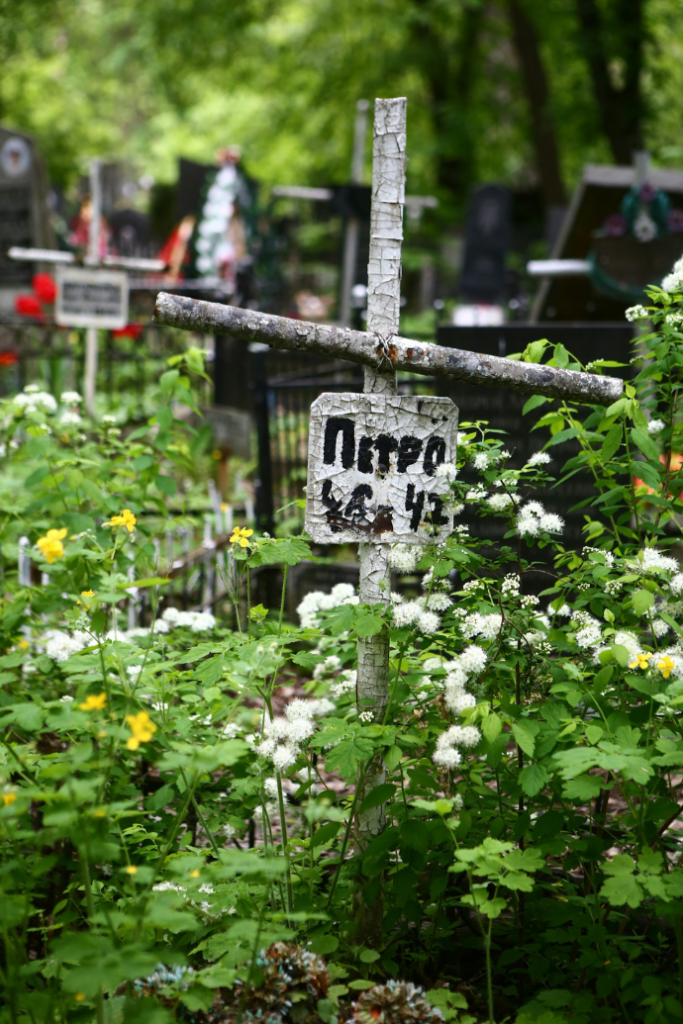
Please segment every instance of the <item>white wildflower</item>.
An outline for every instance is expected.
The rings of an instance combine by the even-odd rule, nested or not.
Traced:
[[[399,628],[411,625],[416,622],[423,611],[422,605],[415,600],[410,600],[393,606],[392,612],[394,625]]]
[[[648,434],[654,435],[660,432],[665,428],[665,422],[660,419],[652,419],[648,424]]]
[[[437,766],[451,769],[457,767],[461,761],[461,755],[455,747],[445,746],[441,747],[437,746],[433,756],[433,761]]]
[[[467,675],[478,674],[484,669],[487,658],[487,653],[480,647],[474,644],[469,646],[460,654],[459,661],[461,667]]]
[[[503,596],[508,596],[515,597],[519,595],[520,585],[518,576],[514,574],[508,574],[503,580],[501,590]]]
[[[491,495],[487,500],[490,508],[491,508],[495,511],[503,511],[514,503],[514,498],[508,493],[503,492]]]
[[[83,400],[81,395],[75,391],[65,391],[61,393],[60,400],[62,404],[80,404]]]
[[[496,612],[482,617],[482,621],[480,633],[483,638],[490,640],[495,639],[500,632],[502,625],[502,616]]]
[[[227,739],[232,739],[238,736],[238,735],[242,730],[240,725],[236,723],[228,723],[224,725],[222,731],[222,735]]]
[[[310,721],[312,717],[312,713],[309,702],[300,698],[296,698],[285,706],[285,717],[290,723],[302,719],[306,721]]]
[[[332,589],[330,593],[336,604],[337,603],[344,603],[355,596],[355,587],[349,583],[337,583]]]
[[[417,622],[418,629],[423,633],[428,635],[434,633],[439,629],[441,622],[439,615],[432,611],[422,611],[418,617]]]
[[[560,515],[546,512],[540,519],[541,528],[544,532],[551,533],[561,533],[564,528],[564,521]]]
[[[580,647],[585,648],[592,646],[600,642],[602,637],[600,625],[591,623],[579,629],[576,634],[576,642]]]
[[[316,665],[313,672],[313,678],[317,680],[322,678],[323,676],[331,674],[339,669],[341,665],[340,659],[334,655],[330,655]]]
[[[674,575],[669,584],[669,588],[674,595],[678,596],[683,593],[683,573],[678,573]]]
[[[359,719],[364,723],[369,723],[373,721],[373,712],[368,710],[359,713]]]
[[[645,572],[655,571],[659,570],[677,573],[679,569],[679,562],[674,558],[664,555],[655,548],[645,548],[641,553],[641,557],[637,561],[630,563],[635,568]]]
[[[523,595],[520,599],[520,606],[525,609],[527,608],[536,607],[539,603],[539,598],[535,595]]]
[[[460,515],[463,511],[466,506],[462,503],[455,503],[451,508],[452,515],[455,516]]]
[[[474,460],[474,465],[477,470],[482,471],[486,470],[489,464],[489,457],[488,453],[484,452],[480,452],[475,456]]]
[[[83,631],[76,631],[71,635],[62,630],[52,630],[45,634],[45,654],[53,661],[60,663],[65,661],[73,655],[91,645],[91,639]]]
[[[444,688],[452,690],[464,689],[467,682],[467,675],[465,671],[458,662],[453,662],[444,680]]]
[[[531,536],[532,537],[537,536],[541,531],[541,527],[540,520],[535,516],[526,512],[522,512],[518,517],[516,523],[516,528],[519,535],[523,537]]]
[[[455,724],[451,726],[444,735],[448,740],[449,745],[452,745],[467,748],[473,748],[480,742],[481,738],[480,730],[475,726],[463,726]]]
[[[435,472],[435,477],[439,479],[443,479],[450,483],[456,479],[457,475],[457,468],[453,462],[444,462],[437,466]]]
[[[74,426],[79,424],[83,421],[81,417],[77,412],[68,410],[63,412],[59,422],[63,426]]]
[[[228,841],[234,838],[236,834],[236,829],[229,823],[227,823],[222,826],[220,830],[221,832]]]
[[[420,548],[416,545],[396,544],[389,550],[388,560],[390,567],[401,574],[409,574],[414,572],[422,553]]]
[[[429,611],[440,612],[444,612],[450,609],[451,605],[451,600],[447,594],[441,592],[437,592],[429,595],[427,599],[427,607]]]
[[[272,757],[272,761],[275,768],[280,771],[285,771],[295,763],[299,754],[299,749],[295,745],[284,744],[277,747]]]
[[[641,303],[627,309],[626,310],[624,315],[628,322],[635,322],[639,320],[644,320],[649,318],[650,314],[646,308]],[[662,286],[664,289],[664,282],[662,282]]]
[[[486,499],[487,493],[483,485],[477,485],[477,486],[468,490],[466,494],[466,499],[470,501],[482,501]]]
[[[313,699],[308,702],[310,708],[313,716],[317,718],[336,710],[334,703],[326,698],[319,698],[317,699]]]
[[[669,628],[668,624],[662,618],[655,618],[652,623],[652,630],[656,638],[661,638],[668,632]]]
[[[278,798],[278,792],[277,779],[274,777],[269,777],[264,779],[263,786],[265,794],[269,799],[274,800]]]
[[[335,683],[330,687],[330,691],[333,697],[338,697],[347,692],[355,691],[357,680],[357,670],[346,669],[342,672]]]
[[[541,451],[537,451],[530,456],[526,463],[526,467],[531,467],[548,464],[552,461],[550,456],[547,452]]]

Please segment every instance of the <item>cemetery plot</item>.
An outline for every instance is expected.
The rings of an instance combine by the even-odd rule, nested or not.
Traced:
[[[448,398],[402,397],[391,395],[323,394],[311,406],[306,527],[312,538],[319,543],[370,542],[428,543],[436,535],[443,538],[451,532],[454,524],[441,495],[448,489],[438,471],[439,466],[456,461],[458,410]]]

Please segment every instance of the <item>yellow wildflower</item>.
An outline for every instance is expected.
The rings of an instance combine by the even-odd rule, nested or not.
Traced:
[[[189,877],[192,878],[196,878],[200,877],[201,872],[197,869],[194,869],[189,872]]]
[[[85,1000],[86,997],[84,993],[76,993],[74,997],[77,1002],[81,1002]]]
[[[652,653],[642,653],[642,652],[635,655],[635,660],[629,664],[629,668],[637,668],[645,670],[649,667],[648,662],[652,657]]]
[[[121,513],[117,515],[113,515],[110,520],[104,526],[114,527],[119,526],[123,526],[132,534],[137,521],[135,515],[128,509],[123,509]]]
[[[669,655],[665,655],[661,660],[657,662],[657,667],[662,674],[664,679],[668,679],[675,666],[674,662]]]
[[[133,865],[129,865],[125,868],[125,872],[130,875],[134,875],[136,874],[138,870],[137,866]]]
[[[20,650],[25,650],[29,649],[29,642],[25,639],[23,639],[19,641],[17,645]]]
[[[146,711],[141,711],[135,715],[127,715],[125,719],[129,726],[132,734],[127,741],[127,747],[131,750],[137,750],[141,743],[149,742],[157,730],[157,726],[151,721],[150,717]]]
[[[228,506],[227,502],[221,502],[220,506],[220,510],[224,515],[227,511],[229,506]]]
[[[239,544],[240,547],[245,548],[249,547],[250,545],[248,538],[252,536],[254,531],[252,529],[240,528],[235,528],[230,539],[230,544]]]
[[[52,564],[56,559],[60,559],[64,557],[64,547],[62,543],[63,538],[67,535],[67,528],[59,529],[50,529],[44,537],[39,538],[36,544],[48,563]]]
[[[2,794],[2,799],[4,806],[8,806],[16,801],[16,793],[12,792],[6,792]]]
[[[101,809],[97,809],[93,812],[95,817],[99,818],[103,818],[106,817],[106,811],[100,808]]]
[[[81,597],[93,597],[95,592],[91,589],[86,591],[81,592]]]
[[[104,691],[97,695],[93,694],[88,695],[83,703],[79,704],[79,708],[85,711],[96,710],[100,710],[104,708],[106,704],[106,694]]]

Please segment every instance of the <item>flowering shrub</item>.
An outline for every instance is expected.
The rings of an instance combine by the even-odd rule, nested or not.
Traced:
[[[147,425],[127,435],[81,421],[77,397],[28,390],[2,406],[1,540],[4,568],[0,626],[0,1020],[211,1019],[218,993],[229,1017],[282,1015],[286,966],[260,951],[279,942],[301,976],[325,954],[329,973],[318,988],[306,981],[286,1009],[287,1019],[419,1021],[668,1022],[682,1017],[683,881],[680,832],[683,678],[683,579],[678,542],[683,486],[678,401],[683,350],[678,297],[655,289],[643,313],[656,328],[639,340],[634,381],[610,408],[530,399],[551,439],[522,467],[481,424],[462,425],[457,465],[440,466],[437,478],[456,521],[466,507],[505,521],[505,536],[497,550],[471,536],[465,524],[427,548],[393,547],[389,556],[403,588],[375,606],[362,606],[348,583],[304,597],[294,624],[283,615],[287,568],[312,555],[305,537],[267,538],[239,526],[231,537],[228,579],[234,598],[234,629],[212,612],[175,609],[158,569],[154,538],[166,530],[167,502],[191,462],[195,434],[174,416],[175,402],[192,402],[190,374],[180,365],[161,381],[167,401]],[[543,504],[552,479],[581,471],[594,479],[593,501],[583,509],[585,545],[578,552],[563,545],[563,520]],[[386,706],[356,704],[356,641],[387,628],[390,636],[390,688]],[[271,610],[249,604],[252,572],[273,564],[283,567],[283,603]],[[153,612],[149,626],[121,628],[130,587],[148,591]],[[382,940],[371,946],[357,924],[363,904],[382,910]],[[536,342],[523,357],[574,366],[564,349]],[[385,824],[371,839],[358,827],[363,815],[384,808]],[[556,463],[555,445],[570,439],[577,449],[564,468]],[[36,571],[31,586],[17,568],[27,551]]]

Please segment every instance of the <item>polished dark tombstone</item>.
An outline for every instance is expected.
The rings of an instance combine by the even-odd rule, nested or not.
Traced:
[[[30,283],[36,268],[34,263],[10,259],[7,253],[11,246],[30,248],[49,248],[55,245],[50,227],[47,199],[47,181],[44,169],[33,141],[30,137],[13,130],[0,126],[0,290],[18,289]]]
[[[599,358],[628,363],[632,354],[633,327],[628,323],[570,324],[540,324],[534,325],[510,323],[496,327],[459,327],[443,325],[438,328],[437,341],[441,345],[503,357],[521,351],[532,341],[545,338],[553,344],[561,344],[584,365]],[[503,431],[503,445],[513,454],[508,466],[519,468],[550,439],[550,434],[546,429],[532,430],[537,419],[552,407],[549,402],[523,416],[522,409],[530,397],[508,390],[469,385],[459,382],[438,381],[437,392],[451,398],[460,408],[460,425],[480,420],[487,421],[489,429]],[[542,502],[548,511],[559,513],[567,522],[562,541],[569,547],[580,548],[583,544],[581,530],[586,514],[596,517],[596,510],[587,508],[574,509],[576,505],[594,496],[593,482],[588,473],[580,472],[558,487],[551,487],[529,496]],[[501,543],[507,528],[505,519],[499,516],[479,517],[467,511],[460,521],[469,525],[471,534]],[[568,441],[549,448],[552,463],[547,468],[556,479],[560,479],[562,466],[577,450],[575,443]],[[632,373],[629,365],[599,371],[627,379]],[[479,478],[475,471],[467,470],[466,478],[474,483]]]
[[[504,297],[506,278],[506,257],[510,244],[510,218],[511,204],[509,190],[502,186],[491,184],[476,189],[471,196],[467,214],[462,272],[460,280],[460,292],[467,301],[477,303],[497,303]]]

